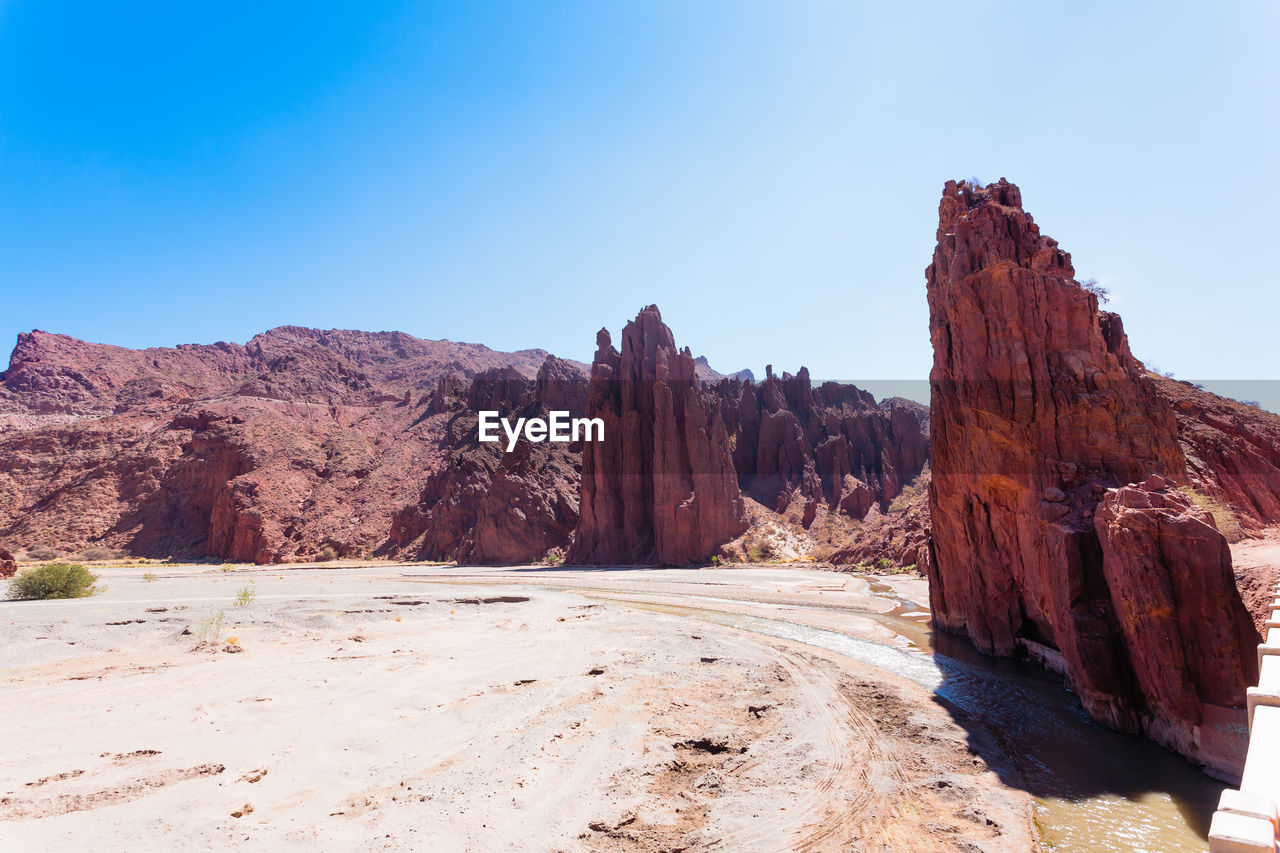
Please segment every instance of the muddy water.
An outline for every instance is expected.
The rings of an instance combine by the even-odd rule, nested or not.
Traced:
[[[1089,721],[1073,694],[1064,688],[1061,678],[1029,665],[980,655],[964,640],[931,632],[924,618],[902,618],[901,612],[920,612],[912,603],[899,600],[895,613],[871,617],[913,642],[917,648],[904,650],[843,634],[786,621],[698,608],[627,601],[632,606],[695,618],[825,648],[904,677],[933,692],[946,705],[961,709],[960,725],[973,729],[976,720],[999,744],[999,754],[980,753],[1008,785],[1031,792],[1036,798],[1036,820],[1045,848],[1057,851],[1149,851],[1155,853],[1205,850],[1209,819],[1223,787],[1184,760],[1142,738],[1112,732]]]

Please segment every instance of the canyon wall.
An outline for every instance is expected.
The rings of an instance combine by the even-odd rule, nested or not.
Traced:
[[[903,401],[876,402],[854,386],[826,383],[813,388],[806,370],[753,382],[749,370],[726,376],[678,349],[654,307],[626,327],[619,353],[604,335],[589,384],[585,366],[534,350],[502,354],[474,344],[419,340],[408,335],[280,327],[242,345],[224,343],[132,350],[37,331],[22,335],[0,380],[0,539],[28,558],[105,548],[147,557],[210,558],[263,563],[371,556],[494,563],[528,562],[569,550],[579,525],[580,491],[589,498],[577,560],[608,563],[705,561],[742,530],[742,493],[781,513],[801,506],[796,520],[808,527],[819,510],[866,522],[843,558],[855,563],[882,547],[905,564],[916,562],[922,527],[917,514],[906,524],[880,524],[881,515],[927,462],[926,409]],[[514,452],[476,439],[476,412],[484,407],[514,418],[593,410],[607,421],[605,446],[591,449],[591,480],[581,483],[583,445],[519,442]]]
[[[648,564],[681,565],[709,560],[721,546],[747,528],[746,512],[738,486],[729,440],[717,398],[701,386],[690,351],[678,349],[656,306],[649,306],[623,328],[621,350],[614,348],[608,331],[599,331],[588,393],[587,414],[604,422],[604,441],[586,443],[582,456],[581,516],[568,561],[579,564]]]
[[[433,395],[451,380],[463,387],[484,370],[509,368],[531,383],[549,356],[541,349],[503,354],[478,345],[416,339],[409,335],[280,327],[240,344],[130,350],[39,332],[21,335],[0,384],[0,538],[12,547],[65,554],[87,546],[119,549],[139,556],[225,559],[264,562],[386,553],[393,520],[455,450],[448,440],[449,413],[431,410]]]
[[[1232,771],[1234,745],[1219,742],[1213,723],[1241,705],[1256,668],[1250,622],[1233,582],[1225,538],[1175,487],[1188,484],[1187,462],[1173,408],[1131,353],[1119,317],[1099,310],[1097,296],[1075,280],[1071,259],[1024,212],[1017,187],[1002,180],[986,187],[948,182],[940,204],[937,246],[927,276],[934,364],[931,374],[932,556],[928,566],[934,625],[969,636],[979,649],[997,655],[1032,654],[1063,669],[1090,715],[1118,730],[1140,732],[1226,774]],[[1198,599],[1181,597],[1194,587]]]
[[[580,416],[586,407],[586,375],[576,365],[549,355],[532,381],[513,368],[490,369],[479,374],[455,394],[442,391],[435,405],[449,418],[444,440],[445,457],[426,482],[415,503],[405,506],[393,519],[389,542],[382,552],[421,560],[453,560],[468,564],[512,564],[538,561],[554,549],[565,549],[577,524],[582,443],[518,442],[512,453],[505,452],[505,442],[483,443],[478,440],[478,410],[498,410],[513,423],[520,417],[545,417],[552,408]]]

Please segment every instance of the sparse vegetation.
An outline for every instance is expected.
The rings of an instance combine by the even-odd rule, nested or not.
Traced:
[[[1191,486],[1182,486],[1178,489],[1189,497],[1195,504],[1205,510],[1213,517],[1216,527],[1230,543],[1238,542],[1245,538],[1245,532],[1236,514],[1229,505],[1217,498],[1203,493]]]
[[[99,591],[95,584],[99,577],[87,571],[83,565],[70,563],[54,563],[24,570],[10,581],[10,595],[16,599],[62,599],[88,597]]]
[[[710,564],[714,567],[718,567],[720,564],[720,559],[718,555],[713,555],[710,559]]]
[[[879,558],[875,564],[876,568],[880,571],[887,571],[894,567],[892,561],[887,558]]]
[[[144,582],[154,582],[158,579],[154,572],[146,572],[143,576]]]
[[[1109,289],[1101,286],[1096,278],[1090,278],[1080,282],[1083,289],[1092,294],[1097,298],[1100,304],[1104,304],[1109,303]]]
[[[889,514],[896,514],[906,511],[910,506],[926,489],[929,476],[929,468],[927,463],[921,472],[907,484],[903,486],[899,493],[891,502],[887,510]]]
[[[248,586],[238,591],[234,607],[243,607],[249,605],[254,599],[256,595],[253,589]]]
[[[27,553],[29,558],[36,561],[45,561],[57,559],[60,555],[60,552],[52,548],[41,546],[29,548]]]
[[[566,555],[562,548],[555,547],[548,550],[544,556],[541,562],[546,565],[551,566],[559,566],[564,563]]]
[[[229,563],[225,563],[220,566],[220,571],[227,573],[236,571],[236,565]]]
[[[313,557],[313,562],[329,562],[337,559],[339,555],[333,546],[327,544]]]
[[[828,562],[837,549],[829,543],[819,543],[810,550],[809,556],[813,562]]]
[[[198,648],[206,644],[217,644],[223,632],[225,619],[224,612],[220,610],[203,619],[195,634]]]

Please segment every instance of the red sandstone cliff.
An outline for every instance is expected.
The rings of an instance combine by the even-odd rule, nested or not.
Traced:
[[[457,396],[446,395],[442,410],[448,415],[447,456],[426,482],[416,502],[401,509],[393,519],[388,551],[417,559],[450,560],[472,564],[511,564],[538,561],[553,549],[566,549],[578,520],[581,443],[518,442],[513,452],[505,453],[505,443],[480,443],[477,432],[478,410],[499,410],[514,423],[518,417],[544,417],[551,408],[581,415],[585,408],[587,377],[575,364],[549,356],[532,381],[510,367],[482,372]]]
[[[1187,474],[1192,485],[1204,496],[1230,506],[1243,533],[1256,532],[1268,525],[1280,523],[1280,417],[1255,406],[1217,396],[1189,383],[1153,375],[1158,393],[1170,403],[1176,416],[1179,441],[1187,461]]]
[[[657,306],[648,306],[623,329],[621,351],[613,347],[607,330],[599,332],[587,403],[588,416],[603,419],[605,441],[587,443],[582,453],[581,516],[569,560],[579,564],[630,564],[651,563],[680,565],[708,560],[721,545],[744,531],[747,521],[718,399],[701,387],[690,351],[676,349],[670,329],[662,322]]]
[[[386,547],[393,517],[443,463],[448,452],[446,415],[430,411],[431,394],[447,376],[465,385],[481,370],[507,367],[530,379],[548,357],[543,350],[501,354],[479,345],[420,340],[407,335],[282,327],[255,337],[247,345],[221,344],[135,351],[38,332],[22,335],[0,383],[0,536],[15,547],[46,547],[66,553],[88,545],[103,545],[149,556],[205,556],[261,562],[309,558],[328,551],[341,556],[368,555]]]
[[[920,474],[928,460],[928,438],[921,425],[928,419],[925,407],[903,400],[890,400],[878,405],[870,394],[852,385],[827,382],[813,389],[806,367],[795,376],[785,373],[779,378],[768,365],[764,383],[723,381],[715,390],[730,404],[723,407],[734,439],[733,457],[742,490],[764,505],[783,512],[789,500],[824,501],[829,508],[861,520],[875,504],[883,511],[904,486]]]
[[[931,378],[932,531],[931,602],[936,626],[968,635],[981,650],[1003,656],[1025,651],[1057,657],[1089,714],[1115,728],[1140,732],[1228,773],[1232,758],[1201,740],[1210,706],[1237,706],[1257,663],[1237,630],[1248,618],[1231,578],[1223,536],[1181,500],[1163,492],[1139,512],[1134,490],[1107,491],[1162,474],[1172,486],[1189,482],[1174,409],[1130,351],[1118,316],[1099,311],[1096,296],[1075,281],[1070,257],[1041,232],[1022,206],[1018,188],[1002,180],[985,188],[948,182],[940,206],[936,250],[927,274],[934,362]],[[1136,626],[1146,621],[1160,625],[1161,637],[1143,635]],[[1190,585],[1202,596],[1193,602],[1178,596]]]

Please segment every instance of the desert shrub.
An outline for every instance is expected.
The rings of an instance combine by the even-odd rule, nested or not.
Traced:
[[[204,619],[195,633],[197,648],[205,644],[217,644],[223,632],[225,619],[224,612],[220,610]]]
[[[146,582],[153,582],[157,580],[157,576],[151,572],[145,572],[142,579]]]
[[[879,571],[886,571],[892,568],[892,561],[887,558],[879,558],[874,565]]]
[[[557,547],[553,547],[547,551],[543,558],[542,562],[546,565],[551,566],[559,566],[564,563],[566,555],[563,549]]]
[[[60,552],[51,548],[42,546],[38,546],[28,549],[28,557],[33,560],[44,561],[56,559],[60,556]]]
[[[1096,278],[1090,278],[1080,282],[1082,288],[1095,296],[1100,304],[1105,304],[1109,302],[1109,290],[1099,284]]]
[[[337,559],[338,555],[335,549],[331,546],[327,545],[316,554],[313,559],[314,562],[329,562]]]
[[[238,592],[234,607],[244,607],[251,603],[255,597],[255,592],[249,587],[245,587]]]
[[[95,586],[98,577],[89,572],[82,564],[52,563],[47,565],[24,570],[10,581],[10,592],[12,597],[18,599],[61,599],[87,597],[93,595],[97,590]]]
[[[236,565],[229,563],[225,563],[220,566],[220,571],[226,573],[234,572],[236,569]]]

